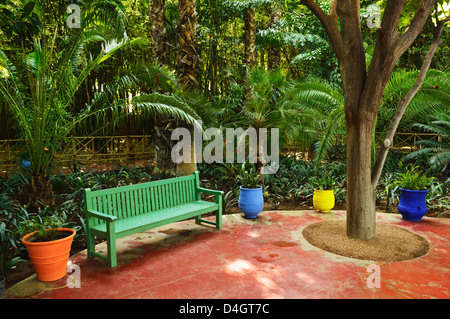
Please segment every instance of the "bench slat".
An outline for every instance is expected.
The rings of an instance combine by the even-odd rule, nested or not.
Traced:
[[[188,175],[190,176],[184,176],[172,178],[165,179],[161,180],[142,183],[123,186],[112,188],[105,189],[101,190],[91,191],[91,196],[100,196],[108,194],[117,193],[122,191],[125,189],[130,190],[135,189],[152,187],[154,186],[174,183],[174,180],[186,181],[190,180],[194,181],[195,179],[196,178],[192,175]]]
[[[182,204],[181,193],[181,182],[176,182],[176,189],[175,193],[176,191],[175,197],[176,195],[176,204],[178,205]]]
[[[129,231],[133,231],[142,226],[148,225],[153,228],[152,224],[165,220],[169,220],[178,216],[182,219],[186,219],[186,215],[193,213],[197,215],[218,209],[218,205],[214,203],[205,201],[197,201],[182,205],[164,209],[159,211],[149,213],[135,216],[120,220],[115,221],[116,238],[122,237],[124,234],[128,234]],[[106,235],[107,230],[106,227],[106,222],[92,227],[92,230],[95,235]]]
[[[99,211],[101,211],[101,209],[99,205],[99,198],[94,198],[93,201],[94,210]],[[94,223],[95,225],[99,223],[99,221],[95,220],[94,219]]]
[[[187,180],[187,182],[185,182],[185,186],[184,190],[186,198],[186,202],[190,202],[191,201],[190,192],[190,184]]]

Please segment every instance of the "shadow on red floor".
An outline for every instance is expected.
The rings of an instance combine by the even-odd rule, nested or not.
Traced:
[[[124,238],[118,240],[118,266],[110,270],[103,261],[95,259],[87,260],[85,250],[70,258],[77,271],[55,282],[42,284],[33,276],[6,290],[6,298],[47,299],[181,299],[279,299],[370,299],[374,298],[389,299],[446,299],[450,297],[450,254],[448,249],[450,220],[425,217],[421,222],[407,222],[397,214],[377,213],[377,222],[404,227],[420,234],[431,243],[431,249],[426,255],[412,260],[388,263],[358,260],[341,256],[324,251],[309,244],[302,236],[302,229],[312,223],[327,219],[345,219],[345,211],[333,211],[324,214],[313,211],[267,211],[260,214],[256,220],[248,220],[237,214],[224,216],[222,230],[196,224],[191,220],[176,223]],[[373,273],[376,266],[380,276],[380,288],[373,287]],[[99,244],[96,250],[105,252],[105,244]]]

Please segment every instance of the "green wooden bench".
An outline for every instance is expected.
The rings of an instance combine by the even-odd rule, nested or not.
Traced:
[[[222,229],[222,191],[211,190],[200,187],[199,176],[197,171],[193,175],[178,177],[103,190],[93,191],[89,189],[84,189],[84,198],[86,219],[87,249],[88,258],[97,257],[107,260],[109,267],[117,267],[116,239],[122,237],[160,226],[194,217],[197,224],[202,222],[215,225],[217,229]],[[95,236],[102,238],[107,240],[107,256],[95,251]],[[202,214],[216,211],[215,222],[201,218]],[[206,201],[201,199],[201,193],[215,195],[215,202]]]

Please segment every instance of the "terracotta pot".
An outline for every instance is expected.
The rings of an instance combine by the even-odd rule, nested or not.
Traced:
[[[55,281],[65,276],[69,256],[73,239],[76,233],[75,230],[67,228],[58,228],[58,232],[67,232],[68,236],[54,241],[40,242],[28,241],[36,232],[25,235],[22,239],[22,243],[26,246],[31,262],[35,270],[38,280],[46,282]]]

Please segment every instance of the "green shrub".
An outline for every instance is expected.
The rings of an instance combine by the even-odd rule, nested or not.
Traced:
[[[433,177],[427,177],[426,174],[421,171],[415,171],[419,167],[415,166],[408,170],[404,173],[399,173],[399,180],[393,183],[400,185],[403,189],[414,190],[425,190],[430,184]]]
[[[312,184],[316,190],[329,190],[334,189],[336,185],[336,181],[334,177],[330,174],[322,176],[319,175],[313,178],[312,180]]]
[[[240,172],[238,176],[238,179],[241,183],[242,187],[252,189],[258,188],[258,187],[261,182],[261,175],[257,173],[255,167],[251,164],[247,162],[247,163],[242,163]]]

